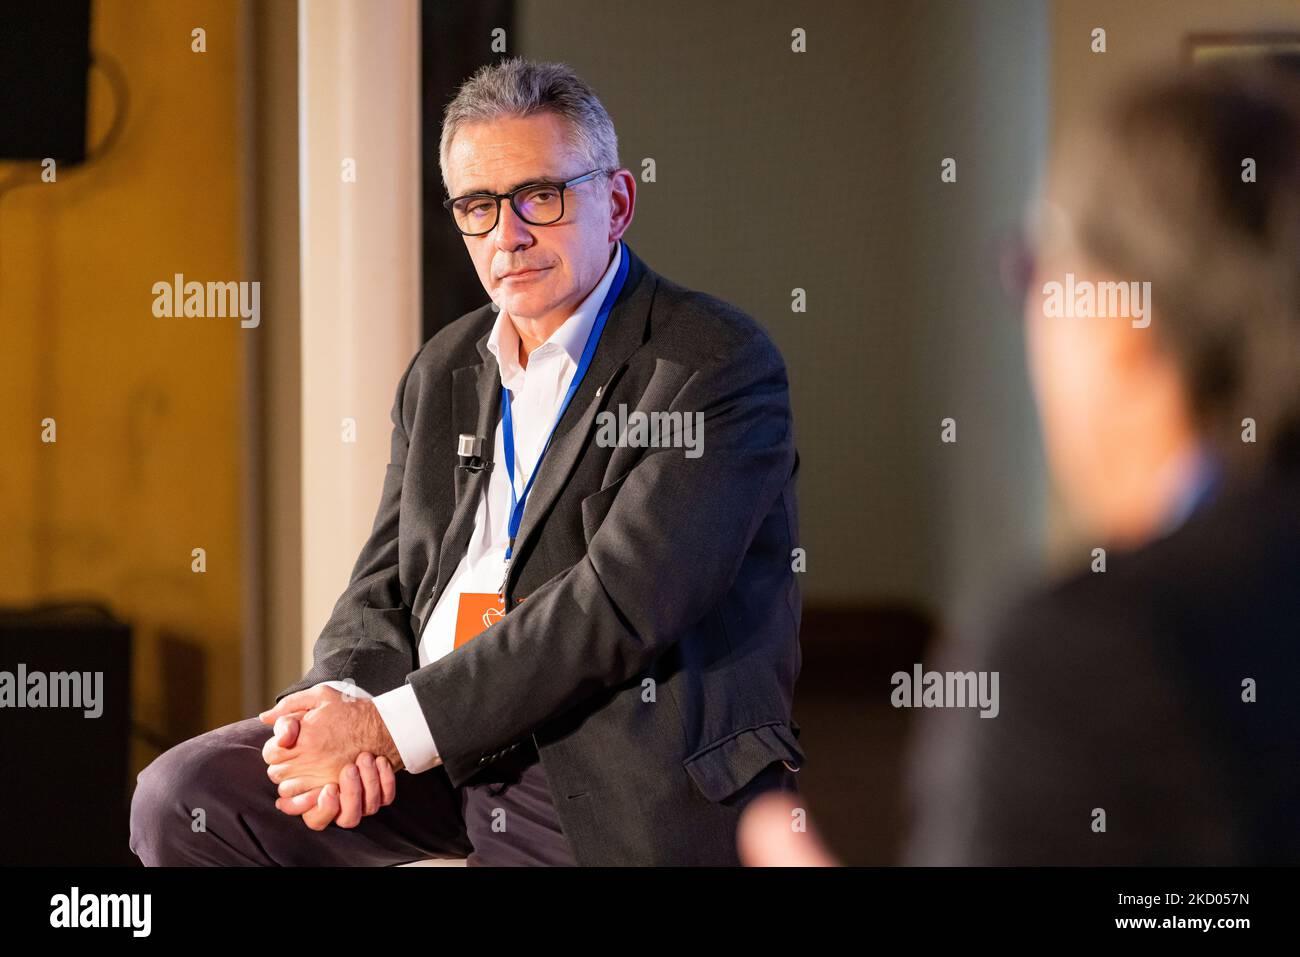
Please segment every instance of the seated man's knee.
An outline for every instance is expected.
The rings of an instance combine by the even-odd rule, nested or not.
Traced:
[[[138,775],[130,812],[130,848],[146,866],[169,866],[216,862],[206,858],[211,843],[203,840],[210,819],[224,803],[244,799],[239,792],[253,786],[269,792],[275,788],[266,775],[259,750],[271,729],[251,719],[211,731],[176,745],[155,759]]]

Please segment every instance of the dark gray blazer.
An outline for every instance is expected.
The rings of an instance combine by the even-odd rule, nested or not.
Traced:
[[[349,679],[376,696],[407,681],[414,687],[444,765],[428,771],[457,788],[531,737],[546,771],[561,824],[579,864],[736,864],[736,820],[760,781],[805,761],[792,717],[793,689],[802,662],[798,639],[802,597],[790,554],[799,545],[796,497],[797,456],[784,362],[768,335],[746,314],[714,297],[683,288],[658,275],[626,247],[631,265],[590,367],[556,431],[527,503],[507,584],[507,617],[443,658],[417,670],[417,637],[468,545],[487,473],[457,469],[457,435],[482,435],[489,455],[501,405],[498,366],[485,345],[496,315],[489,304],[450,323],[421,347],[397,386],[390,457],[374,527],[317,643],[311,671],[278,698],[322,681]],[[596,414],[626,410],[703,412],[703,455],[689,459],[682,448],[603,447],[596,442]]]

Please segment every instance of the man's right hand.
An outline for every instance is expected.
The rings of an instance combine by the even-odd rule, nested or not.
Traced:
[[[301,817],[312,830],[324,830],[333,820],[339,827],[353,828],[365,817],[371,815],[394,800],[396,788],[394,771],[387,758],[362,752],[353,764],[346,767],[339,782],[315,788],[290,798],[277,798],[276,806],[284,813]],[[302,712],[295,712],[275,719],[274,730],[278,746],[290,749],[297,740]]]

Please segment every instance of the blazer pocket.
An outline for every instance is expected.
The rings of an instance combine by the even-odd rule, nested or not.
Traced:
[[[609,485],[583,499],[580,505],[585,539],[588,544],[604,520],[627,475],[627,472]]]
[[[798,771],[806,760],[793,729],[784,721],[775,721],[738,731],[718,740],[684,759],[683,765],[702,794],[711,801],[720,802],[741,789],[773,761],[784,761],[793,770]]]

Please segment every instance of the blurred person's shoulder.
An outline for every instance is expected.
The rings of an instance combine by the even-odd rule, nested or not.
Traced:
[[[1104,856],[1076,837],[1061,837],[1062,860],[1137,863],[1300,863],[1300,767],[1294,759],[1295,740],[1300,731],[1300,700],[1284,688],[1300,671],[1300,644],[1293,633],[1300,609],[1300,486],[1294,474],[1275,476],[1208,502],[1171,533],[1131,552],[1109,554],[1105,571],[1086,571],[1039,590],[1012,606],[987,636],[983,666],[1001,672],[1002,714],[990,739],[1003,760],[1051,760],[1057,796],[1086,797],[1129,820],[1124,831],[1113,821]]]
[[[1300,475],[1291,472],[1274,474],[1209,501],[1174,530],[1137,549],[1107,553],[1104,570],[1085,570],[1033,593],[1006,614],[1004,632],[1026,642],[1024,622],[1048,624],[1059,639],[1073,638],[1107,645],[1117,637],[1147,634],[1154,640],[1175,638],[1179,641],[1159,641],[1162,651],[1185,657],[1191,649],[1184,642],[1190,635],[1225,642],[1241,652],[1247,642],[1265,644],[1283,639],[1279,625],[1300,610]]]
[[[1294,473],[1276,476],[1210,501],[1169,534],[1129,552],[1107,549],[1104,570],[1084,570],[1026,595],[999,615],[987,636],[988,665],[1034,675],[1056,695],[1076,696],[1129,695],[1137,708],[1157,697],[1176,697],[1232,712],[1243,679],[1287,667],[1300,674],[1300,644],[1294,640],[1294,622],[1300,618],[1300,483]],[[1093,548],[1105,548],[1105,542],[1086,547],[1093,567],[1101,569]]]

